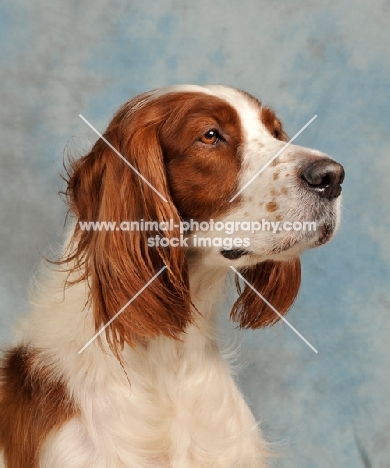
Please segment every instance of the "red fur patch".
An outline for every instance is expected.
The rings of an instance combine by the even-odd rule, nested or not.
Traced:
[[[301,276],[301,267],[299,257],[289,261],[283,262],[279,262],[267,261],[251,267],[240,269],[241,273],[250,284],[281,314],[285,314],[292,305],[297,295],[300,286]],[[258,328],[272,325],[279,320],[278,315],[250,288],[246,284],[243,291],[237,277],[236,278],[236,285],[240,295],[233,307],[231,314],[232,319],[239,322],[242,328]]]
[[[48,365],[40,365],[39,360],[39,353],[26,347],[17,347],[9,350],[4,356],[0,370],[0,448],[3,452],[6,468],[38,468],[40,451],[46,438],[49,433],[58,429],[67,421],[76,415],[78,411],[74,403],[70,398],[64,383],[53,372]]]
[[[280,121],[276,116],[273,110],[267,107],[262,107],[261,112],[261,119],[263,123],[273,137],[281,141],[289,141],[288,135],[284,132],[283,127]]]

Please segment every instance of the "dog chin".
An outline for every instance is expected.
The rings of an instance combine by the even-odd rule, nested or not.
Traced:
[[[303,251],[324,245],[332,239],[337,230],[337,226],[333,223],[324,223],[319,226],[317,225],[316,231],[297,233],[294,235],[281,239],[279,243],[267,252],[246,252],[248,262],[251,257],[257,262],[268,260],[283,261],[287,261],[298,256],[303,253]]]
[[[212,249],[207,249],[201,253],[200,251],[192,251],[192,256],[201,258],[208,263],[213,262],[224,264],[227,262],[241,266],[250,266],[270,260],[279,261],[288,261],[300,255],[303,251],[320,246],[331,240],[337,229],[337,224],[334,217],[325,222],[317,223],[316,231],[307,231],[280,233],[268,240],[270,244],[268,248],[264,245],[264,241],[260,243],[256,241],[246,248],[244,247],[239,248],[229,247],[221,248],[216,250]],[[215,251],[211,255],[211,250]]]

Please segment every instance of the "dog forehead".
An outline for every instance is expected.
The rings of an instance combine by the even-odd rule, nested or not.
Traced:
[[[265,135],[269,136],[269,132],[262,121],[262,106],[255,98],[244,92],[232,87],[221,85],[201,85],[180,84],[157,89],[151,92],[149,99],[155,100],[167,94],[174,93],[198,93],[216,97],[226,102],[235,109],[239,117],[242,129],[243,129],[246,141],[257,140]]]
[[[237,112],[239,116],[243,130],[247,141],[255,140],[260,138],[265,135],[269,135],[269,133],[262,121],[262,107],[259,101],[250,95],[238,89],[230,87],[218,85],[209,85],[204,87],[214,92],[215,96],[219,97],[229,103]]]

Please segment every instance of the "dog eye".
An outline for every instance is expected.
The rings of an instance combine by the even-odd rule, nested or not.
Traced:
[[[281,138],[280,137],[280,131],[278,129],[274,129],[274,137],[277,139]]]
[[[213,129],[208,131],[200,138],[201,142],[205,144],[210,145],[217,143],[218,141],[222,141],[223,139],[218,130]]]

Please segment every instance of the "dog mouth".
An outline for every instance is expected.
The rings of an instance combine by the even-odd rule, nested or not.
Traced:
[[[321,228],[317,231],[319,235],[315,243],[316,247],[322,245],[326,243],[331,239],[333,235],[335,230],[335,226],[332,224],[325,223],[325,224],[321,226]]]
[[[300,255],[304,250],[322,246],[331,240],[337,229],[337,225],[331,221],[317,226],[316,230],[298,233],[296,232],[285,233],[288,235],[282,235],[282,233],[277,233],[276,241],[269,250],[256,252],[257,250],[252,251],[239,249],[225,251],[221,251],[221,253],[225,258],[234,259],[240,258],[244,255],[253,256],[251,255],[258,256],[271,255],[286,259],[292,256]]]
[[[246,256],[249,258],[256,258],[265,254],[279,255],[286,256],[299,254],[304,250],[317,247],[326,244],[334,235],[337,230],[337,216],[328,216],[324,219],[316,221],[311,221],[308,228],[298,231],[289,229],[288,231],[278,230],[274,232],[273,240],[267,239],[271,244],[268,249],[265,247],[267,243],[263,244],[264,250],[256,237],[251,237],[254,244],[252,247],[246,248],[230,246],[219,249],[219,254],[224,258],[231,261],[240,259]],[[315,223],[313,228],[312,223]]]
[[[290,237],[275,250],[279,253],[286,252],[297,247],[303,249],[317,247],[321,246],[325,244],[331,240],[336,230],[336,226],[332,223],[325,223],[318,227],[317,227],[316,231],[308,232],[307,235],[303,235],[302,237],[298,236],[296,238]]]

